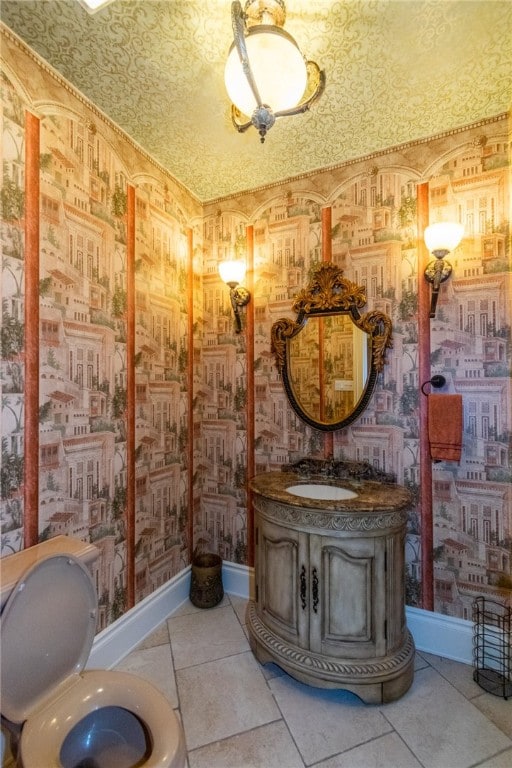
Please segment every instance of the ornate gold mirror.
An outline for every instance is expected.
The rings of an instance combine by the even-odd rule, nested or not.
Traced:
[[[272,348],[290,403],[298,415],[312,427],[325,431],[332,431],[348,425],[356,419],[366,407],[373,393],[378,373],[384,369],[386,349],[392,347],[392,325],[389,316],[375,310],[362,315],[358,311],[366,305],[365,289],[343,277],[343,271],[332,263],[324,262],[315,268],[309,283],[294,299],[292,308],[297,314],[296,320],[281,318],[273,324],[271,331]]]

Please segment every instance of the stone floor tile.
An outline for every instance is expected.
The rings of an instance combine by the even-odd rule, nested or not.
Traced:
[[[440,674],[434,668],[427,668],[416,672],[412,687],[401,699],[381,707],[382,713],[425,768],[469,768],[511,746],[512,742]]]
[[[167,620],[175,666],[176,670],[189,666],[201,664],[205,662],[243,652],[249,650],[249,644],[240,624],[237,619],[231,606],[227,606],[203,610],[178,616],[174,615]]]
[[[234,610],[241,624],[244,625],[246,624],[245,616],[248,603],[248,600],[239,596],[234,595],[230,595],[229,597]]]
[[[487,693],[482,693],[481,695],[474,698],[471,701],[484,715],[512,740],[512,698],[506,700],[502,697],[500,697]]]
[[[268,684],[274,694],[277,703],[304,760],[307,765],[325,759],[390,731],[390,727],[378,708],[366,705],[355,695],[342,690],[330,690],[311,687],[294,680],[289,675],[271,678]]]
[[[189,768],[304,768],[304,764],[284,722],[280,720],[250,731],[245,732],[195,750],[189,753]]]
[[[263,675],[267,681],[273,678],[283,676],[288,674],[277,665],[272,662],[263,665],[258,662]]]
[[[169,636],[167,624],[165,621],[137,646],[136,650],[140,650],[161,645],[169,645]]]
[[[414,664],[414,669],[415,671],[429,666],[428,661],[423,657],[427,655],[426,654],[416,651],[415,655]]]
[[[280,714],[256,661],[250,652],[240,654],[177,670],[176,677],[180,701],[180,706],[188,751],[279,719]]]
[[[431,654],[423,653],[424,657],[433,668],[435,669],[461,693],[469,699],[482,693],[482,689],[473,679],[473,666]]]
[[[392,732],[353,748],[348,751],[316,764],[314,768],[421,768],[421,765],[396,733]]]
[[[488,760],[478,764],[478,768],[509,768],[512,764],[512,749],[503,752],[493,757]]]
[[[170,645],[166,644],[134,651],[115,667],[118,670],[133,673],[149,681],[165,695],[173,708],[178,708],[178,702],[175,678]]]

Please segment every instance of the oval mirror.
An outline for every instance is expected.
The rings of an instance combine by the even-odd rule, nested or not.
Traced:
[[[383,369],[386,349],[392,346],[392,327],[390,317],[376,310],[361,315],[359,311],[366,303],[365,289],[344,278],[342,270],[326,261],[315,268],[308,286],[295,297],[292,308],[297,314],[297,319],[282,318],[273,324],[271,332],[272,348],[290,403],[298,415],[311,426],[324,431],[332,431],[348,425],[360,415],[367,405],[373,393],[378,373]]]

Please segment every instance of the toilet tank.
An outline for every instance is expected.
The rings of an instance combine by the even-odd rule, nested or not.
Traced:
[[[63,535],[59,535],[41,543],[0,559],[0,613],[3,608],[13,589],[25,571],[37,562],[53,555],[66,554],[72,554],[88,568],[95,561],[99,554],[98,548],[91,544]]]

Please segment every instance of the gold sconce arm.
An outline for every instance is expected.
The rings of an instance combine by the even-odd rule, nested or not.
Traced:
[[[434,319],[441,284],[449,278],[452,272],[452,266],[444,257],[458,246],[463,236],[463,228],[461,224],[449,222],[438,222],[425,228],[424,237],[426,245],[435,258],[427,264],[424,272],[425,278],[432,286],[431,300],[429,317]]]
[[[235,330],[238,335],[242,330],[242,325],[239,311],[239,307],[247,305],[250,299],[250,293],[245,287],[234,284],[230,284],[230,298],[235,320]]]
[[[219,267],[219,272],[222,279],[230,288],[230,300],[234,315],[235,321],[235,331],[238,335],[242,330],[242,325],[239,308],[247,305],[250,299],[250,292],[244,287],[239,284],[244,279],[246,269],[244,260],[240,259],[233,259],[220,262]]]
[[[429,262],[424,272],[426,280],[432,284],[432,288],[430,310],[429,317],[434,319],[436,311],[438,297],[441,283],[447,280],[450,276],[452,271],[452,267],[450,263],[444,260],[444,256],[448,251],[436,252],[436,259]],[[437,253],[441,253],[438,257]]]

